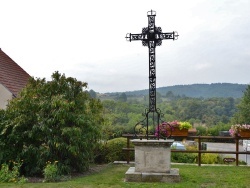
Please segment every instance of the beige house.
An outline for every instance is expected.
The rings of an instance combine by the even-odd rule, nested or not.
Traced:
[[[8,103],[8,101],[18,96],[18,94],[26,85],[30,76],[26,71],[25,71],[17,64],[6,54],[0,49],[0,109],[5,109]]]

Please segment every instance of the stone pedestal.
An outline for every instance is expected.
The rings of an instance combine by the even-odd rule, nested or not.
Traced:
[[[135,167],[130,167],[125,175],[125,181],[132,182],[180,182],[179,169],[171,169],[171,145],[174,140],[144,140],[136,139],[131,141],[135,147]]]

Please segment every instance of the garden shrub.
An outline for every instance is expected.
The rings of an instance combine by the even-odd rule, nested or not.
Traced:
[[[9,164],[5,163],[0,166],[0,182],[5,183],[11,182],[14,183],[23,183],[27,182],[27,179],[22,176],[21,178],[20,175],[20,168],[22,165],[22,163],[19,163],[11,161]]]
[[[121,138],[117,138],[109,140],[106,145],[106,151],[105,162],[122,161],[123,161],[127,160],[126,156],[126,152],[121,149],[127,147],[127,138],[125,138],[119,137]],[[130,153],[130,160],[134,160],[134,153],[132,150]],[[130,146],[133,147],[132,143],[130,143]]]
[[[197,155],[199,154],[193,153],[185,153],[171,152],[171,162],[180,163],[196,163]],[[197,147],[195,146],[186,146],[186,149],[189,150],[197,150]]]
[[[172,152],[171,155],[171,162],[180,163],[195,163],[197,156],[197,154],[191,153],[184,153]]]
[[[44,182],[55,182],[60,180],[60,175],[57,164],[58,161],[56,161],[53,163],[52,163],[49,161],[48,161],[45,168],[44,169]]]
[[[47,161],[59,161],[58,168],[61,173],[67,175],[73,172],[83,172],[88,170],[90,164],[93,160],[93,149],[98,141],[101,139],[101,130],[103,122],[103,108],[100,100],[94,99],[86,92],[87,83],[79,81],[71,77],[67,77],[63,74],[56,72],[52,75],[52,80],[30,78],[28,85],[21,91],[18,97],[11,100],[4,112],[0,111],[0,164],[6,163],[10,160],[16,160],[23,159],[24,163],[22,167],[22,174],[29,176],[42,175],[45,166]]]
[[[94,163],[101,164],[106,163],[105,158],[107,154],[107,146],[106,148],[107,142],[100,141],[96,146],[94,150]]]
[[[171,155],[171,162],[184,163],[197,163],[198,158],[198,154],[196,153],[178,153],[172,152]],[[202,154],[201,155],[201,163],[204,164],[224,164],[222,156],[218,154],[204,153]],[[197,147],[192,146],[188,146],[187,149],[188,150],[197,150]]]
[[[201,155],[201,160],[202,164],[219,164],[221,160],[220,161],[220,157],[219,154],[204,153]]]

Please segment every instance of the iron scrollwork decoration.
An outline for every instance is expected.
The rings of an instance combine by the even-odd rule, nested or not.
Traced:
[[[156,59],[155,50],[156,46],[161,46],[163,40],[171,39],[173,40],[177,40],[179,35],[176,31],[165,33],[163,33],[161,27],[155,27],[155,20],[156,12],[152,10],[147,12],[148,20],[148,27],[144,27],[141,34],[134,34],[128,33],[125,38],[129,42],[138,40],[142,41],[142,45],[149,47],[149,108],[145,109],[145,113],[143,113],[144,119],[136,124],[134,129],[136,137],[140,134],[145,135],[146,139],[149,139],[149,135],[152,131],[152,129],[150,133],[149,127],[149,123],[153,124],[153,131],[155,136],[156,134],[158,139],[161,139],[160,132],[160,122],[163,115],[160,110],[156,108]],[[171,128],[170,131],[171,132]]]

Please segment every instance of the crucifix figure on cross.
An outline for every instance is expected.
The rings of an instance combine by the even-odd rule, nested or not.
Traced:
[[[156,12],[152,10],[147,12],[148,20],[148,27],[144,27],[141,34],[135,34],[127,33],[126,37],[127,41],[134,41],[141,40],[143,46],[147,46],[149,49],[149,108],[146,112],[145,114],[147,122],[146,130],[147,140],[148,138],[148,115],[149,113],[153,113],[153,122],[154,120],[154,113],[158,114],[157,115],[157,123],[159,127],[160,114],[161,116],[160,110],[156,108],[156,61],[155,50],[156,46],[160,46],[162,44],[162,40],[170,39],[174,40],[178,39],[178,35],[179,36],[177,32],[173,32],[163,33],[161,27],[156,27],[155,24],[155,20]]]

